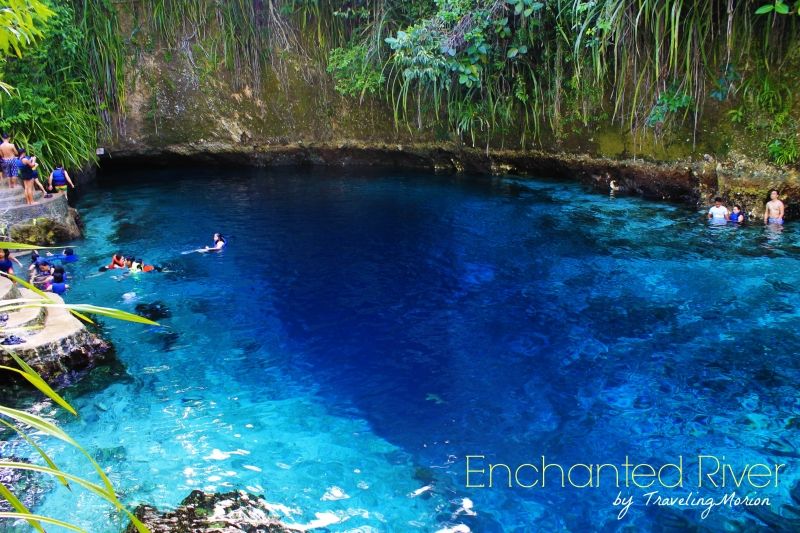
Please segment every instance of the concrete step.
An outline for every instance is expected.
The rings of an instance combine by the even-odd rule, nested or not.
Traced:
[[[57,345],[64,339],[76,335],[85,329],[81,321],[76,318],[66,309],[54,307],[45,308],[45,315],[44,320],[40,327],[15,334],[27,341],[20,346],[21,351],[35,350],[42,346],[54,344]],[[57,295],[48,293],[48,297],[56,303],[63,303],[63,300]]]
[[[46,319],[48,309],[41,307],[33,307],[31,308],[24,308],[14,311],[8,313],[9,317],[3,328],[5,334],[25,335],[33,334],[39,331]],[[37,299],[40,297],[36,293],[24,288],[19,288],[20,298],[31,299]]]
[[[4,183],[5,182],[0,181],[0,198],[3,198],[7,196],[14,196],[22,193],[23,189],[22,190],[22,185],[18,185],[15,187],[10,187]]]
[[[12,299],[20,297],[20,293],[18,287],[7,278],[3,276],[0,276],[0,300]]]

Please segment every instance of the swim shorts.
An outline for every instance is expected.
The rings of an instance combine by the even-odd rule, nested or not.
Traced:
[[[5,178],[15,178],[18,176],[19,166],[18,168],[17,158],[11,158],[7,159],[2,159],[2,170]]]
[[[778,218],[770,217],[768,219],[768,223],[771,224],[783,224],[783,219],[779,217]]]
[[[67,185],[58,185],[54,186],[54,189],[58,191],[67,191]]]

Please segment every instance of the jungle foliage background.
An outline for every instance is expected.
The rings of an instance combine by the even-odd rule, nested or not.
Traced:
[[[0,101],[0,127],[13,133],[18,144],[30,146],[49,168],[58,161],[74,167],[94,160],[95,147],[125,130],[126,84],[142,55],[158,52],[167,63],[176,54],[189,56],[200,80],[228,76],[235,85],[250,87],[254,98],[269,97],[260,91],[264,77],[287,77],[287,65],[303,64],[307,84],[326,84],[355,105],[368,102],[389,107],[396,129],[436,131],[437,138],[482,147],[524,148],[569,145],[571,138],[617,128],[646,143],[677,136],[694,146],[699,133],[712,138],[715,151],[747,150],[750,156],[788,166],[798,163],[798,107],[795,92],[800,66],[800,1],[790,0],[361,0],[44,0],[54,13],[42,23],[42,40],[20,59],[11,54],[1,65],[3,81],[13,87]]]

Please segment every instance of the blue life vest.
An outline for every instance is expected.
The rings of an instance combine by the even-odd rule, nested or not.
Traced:
[[[62,167],[57,169],[53,170],[52,174],[53,180],[53,185],[58,186],[63,186],[67,184],[65,172]]]
[[[51,284],[50,289],[53,293],[58,294],[64,294],[66,291],[66,283],[63,282],[59,283],[55,283],[55,282]]]

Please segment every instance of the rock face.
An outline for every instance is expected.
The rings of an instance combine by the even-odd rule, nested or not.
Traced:
[[[689,132],[680,129],[658,138],[633,138],[627,128],[610,124],[571,130],[564,138],[545,136],[539,139],[541,150],[519,149],[522,136],[512,128],[479,149],[434,120],[421,120],[419,124],[396,123],[392,104],[379,97],[347,98],[338,94],[323,66],[299,54],[282,53],[279,67],[266,68],[258,78],[235,76],[216,63],[203,66],[193,51],[203,49],[201,33],[188,31],[179,37],[180,45],[161,42],[151,35],[154,46],[131,50],[134,61],[125,78],[126,116],[117,118],[114,140],[107,147],[102,166],[190,163],[264,166],[305,165],[397,167],[426,170],[555,176],[580,180],[606,192],[612,179],[621,193],[638,194],[649,198],[705,204],[716,195],[741,205],[752,216],[759,216],[769,189],[776,186],[789,205],[789,218],[799,214],[792,205],[800,205],[800,189],[795,171],[752,162],[730,150],[716,127]],[[131,10],[119,9],[124,35],[148,30]],[[737,139],[740,150],[749,150],[748,141]],[[217,30],[212,26],[205,28],[209,39]]]
[[[36,198],[37,204],[28,206],[24,202],[22,188],[19,184],[16,188],[0,188],[0,224],[7,229],[7,233],[12,239],[27,243],[43,245],[52,245],[56,243],[79,238],[81,234],[76,211],[69,207],[66,195],[62,193],[53,194],[50,198],[43,198],[37,193]]]
[[[443,144],[373,144],[357,142],[335,143],[302,143],[242,145],[215,142],[168,145],[146,149],[147,160],[136,152],[123,152],[112,161],[107,161],[104,166],[140,164],[144,162],[168,165],[202,162],[223,165],[250,165],[268,167],[293,166],[321,166],[338,167],[355,166],[383,168],[395,167],[440,172],[461,172],[500,175],[509,174],[560,178],[580,181],[604,193],[610,192],[612,180],[618,193],[637,195],[650,199],[680,202],[695,205],[709,205],[715,196],[722,196],[727,203],[741,205],[751,218],[761,217],[770,189],[777,188],[787,205],[787,218],[800,218],[800,174],[794,169],[779,169],[770,165],[753,162],[742,157],[721,163],[708,156],[700,160],[684,159],[668,162],[659,162],[640,159],[620,159],[533,150],[478,150]]]
[[[142,505],[136,509],[135,516],[140,520],[154,533],[287,533],[299,531],[281,524],[279,520],[271,516],[268,508],[263,499],[248,494],[242,491],[236,492],[209,494],[195,489],[174,512],[160,513],[153,507]],[[129,524],[124,533],[136,533],[136,528]]]
[[[52,307],[48,308],[25,308],[10,312],[6,320],[0,322],[0,336],[6,344],[0,352],[0,364],[16,367],[16,364],[6,351],[12,350],[43,377],[52,386],[65,386],[73,383],[94,367],[112,358],[113,350],[109,344],[87,330],[80,321],[64,309]],[[0,276],[0,299],[5,300],[17,298],[39,298],[36,294],[26,289],[18,287],[6,278]],[[8,385],[11,375],[3,372],[0,385]],[[48,295],[54,302],[63,302],[58,295]],[[19,340],[25,342],[15,343]]]

